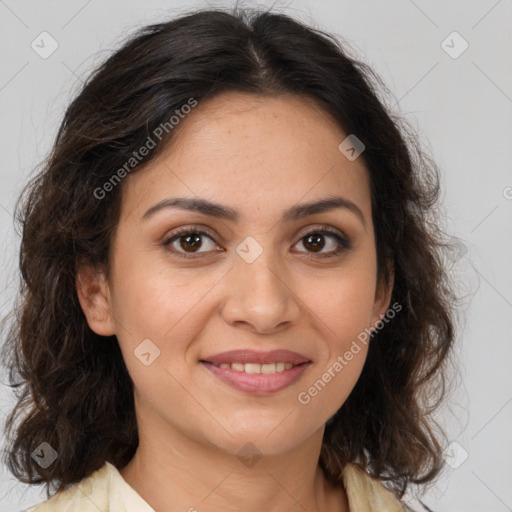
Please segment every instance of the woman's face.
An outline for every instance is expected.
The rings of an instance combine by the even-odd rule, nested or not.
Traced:
[[[84,306],[91,327],[100,334],[116,334],[134,386],[137,413],[148,431],[157,424],[233,454],[249,441],[262,453],[275,454],[289,450],[317,432],[345,401],[360,375],[368,349],[357,337],[381,318],[389,305],[389,293],[377,290],[376,257],[368,176],[362,158],[348,160],[337,147],[348,136],[316,104],[296,96],[266,97],[227,92],[200,104],[181,120],[170,147],[144,169],[124,178],[120,221],[112,243],[110,276],[103,289],[107,315],[94,317]],[[212,357],[232,350],[248,350],[263,354],[277,349],[299,353],[308,363],[298,366],[264,364],[263,375],[250,373],[262,369],[256,366],[212,367]],[[198,211],[169,205],[177,198],[214,203],[232,214],[222,217],[220,208],[208,207]],[[339,207],[306,211],[302,205],[343,197]],[[287,354],[269,357],[275,364],[287,361]],[[231,358],[233,363],[244,363],[249,356],[241,354]],[[176,237],[179,228],[188,232]]]

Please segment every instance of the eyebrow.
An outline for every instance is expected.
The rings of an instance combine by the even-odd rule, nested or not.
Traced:
[[[240,216],[238,212],[230,207],[199,198],[174,197],[162,200],[148,209],[140,220],[146,220],[162,209],[171,208],[176,208],[199,213],[205,215],[234,222],[238,222]],[[282,218],[282,222],[292,222],[312,215],[326,212],[334,209],[343,208],[355,214],[362,222],[366,229],[366,222],[363,214],[361,210],[355,203],[341,196],[331,196],[323,199],[297,205],[295,205],[284,211]]]

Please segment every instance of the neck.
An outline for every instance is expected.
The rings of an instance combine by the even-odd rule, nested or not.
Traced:
[[[139,445],[135,455],[127,466],[119,470],[122,477],[156,512],[170,512],[179,510],[209,512],[221,510],[228,512],[243,510],[247,512],[275,511],[283,512],[295,510],[348,512],[348,504],[343,486],[335,487],[326,480],[318,462],[324,429],[319,430],[291,451],[275,455],[258,455],[252,458],[226,452],[201,440],[192,438],[162,422],[159,429],[152,424],[151,435],[145,435],[144,420],[139,423]],[[173,506],[172,511],[168,508],[171,502]]]

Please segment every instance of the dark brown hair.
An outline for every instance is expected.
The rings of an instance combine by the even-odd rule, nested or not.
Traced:
[[[75,283],[77,266],[83,263],[107,265],[111,236],[118,222],[122,182],[103,193],[97,193],[164,122],[192,98],[199,102],[229,90],[264,95],[295,94],[312,99],[335,119],[346,134],[354,134],[366,145],[362,156],[370,178],[379,281],[389,281],[391,263],[395,274],[391,301],[403,306],[395,318],[374,334],[360,379],[344,404],[327,423],[319,462],[329,480],[340,483],[343,464],[354,462],[401,495],[409,484],[432,481],[443,465],[437,426],[430,415],[445,394],[446,364],[454,338],[453,296],[441,252],[441,231],[434,222],[439,190],[439,171],[403,122],[376,94],[387,90],[378,76],[366,65],[350,56],[337,38],[280,13],[235,9],[231,12],[207,10],[189,12],[174,20],[142,28],[93,72],[67,109],[53,147],[41,170],[22,192],[15,212],[22,229],[20,258],[21,288],[3,355],[18,402],[5,427],[11,442],[7,451],[7,467],[21,482],[46,485],[61,490],[98,470],[107,460],[121,469],[137,451],[138,439],[131,381],[115,336],[109,341],[90,330],[78,300]],[[44,440],[59,453],[54,463],[44,470],[30,457],[33,450]],[[169,131],[132,174],[158,155],[174,134]]]

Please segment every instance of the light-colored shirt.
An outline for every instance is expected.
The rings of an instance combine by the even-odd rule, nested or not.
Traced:
[[[109,462],[105,462],[103,466],[88,477],[62,491],[55,494],[45,501],[27,510],[27,512],[156,512],[142,498],[124,479],[116,467]],[[397,498],[378,481],[373,479],[354,465],[349,464],[344,468],[343,480],[348,499],[350,512],[404,512],[408,510]]]

